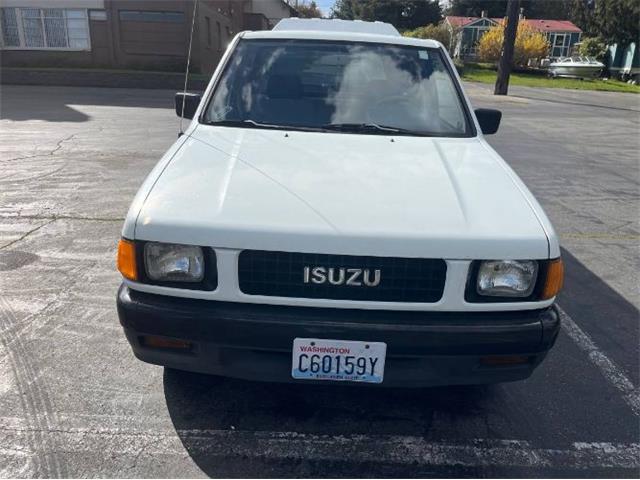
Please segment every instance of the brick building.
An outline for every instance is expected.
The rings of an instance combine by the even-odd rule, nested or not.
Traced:
[[[181,71],[185,68],[194,5],[194,1],[174,0],[0,0],[0,42],[2,67],[67,67]],[[278,20],[295,15],[295,10],[284,0],[198,0],[192,51],[192,71],[208,74],[212,72],[229,42],[238,31],[270,29]]]

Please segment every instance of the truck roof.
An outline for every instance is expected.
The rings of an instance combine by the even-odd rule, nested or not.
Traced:
[[[271,31],[250,31],[241,33],[243,37],[249,39],[273,39],[277,38],[352,41],[409,45],[436,48],[440,47],[440,43],[434,40],[429,40],[406,37],[402,36],[393,25],[382,22],[370,22],[355,20],[325,19],[302,19],[293,17],[280,20]]]
[[[388,23],[376,21],[372,22],[358,20],[324,19],[317,18],[311,19],[305,19],[294,17],[281,19],[272,30],[277,31],[289,30],[300,31],[312,31],[361,33],[379,35],[401,36],[394,26]]]

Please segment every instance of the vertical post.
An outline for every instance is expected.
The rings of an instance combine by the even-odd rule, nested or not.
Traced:
[[[505,95],[508,93],[509,79],[512,67],[515,42],[519,17],[519,8],[520,0],[509,0],[507,7],[507,23],[505,31],[501,57],[499,62],[497,78],[494,91],[494,95]]]
[[[194,31],[196,15],[197,12],[198,0],[195,0],[193,8],[192,23],[190,33],[185,76],[183,95],[181,115],[180,118],[179,132],[178,137],[180,137],[183,133],[183,126],[184,112],[186,100],[186,95],[188,84],[188,80],[190,65],[192,49],[192,43]]]

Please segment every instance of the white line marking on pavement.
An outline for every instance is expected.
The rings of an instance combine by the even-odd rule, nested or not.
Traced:
[[[640,468],[640,443],[620,444],[601,442],[575,442],[562,449],[533,448],[527,441],[507,440],[474,440],[465,444],[431,442],[417,436],[321,435],[287,432],[279,432],[211,430],[145,431],[117,429],[90,429],[79,428],[49,430],[41,433],[55,437],[55,444],[64,445],[67,453],[86,453],[98,455],[154,456],[165,455],[185,456],[185,447],[191,456],[240,457],[286,460],[329,461],[369,462],[393,464],[451,467],[470,467],[487,466],[533,468],[583,469],[594,468]],[[0,429],[4,437],[14,440],[30,433],[30,428],[19,428]],[[0,452],[0,457],[10,458],[15,452],[7,450]],[[15,455],[23,456],[25,452],[19,451]]]
[[[140,457],[140,455],[171,455],[184,456],[186,448],[191,456],[203,455],[221,457],[243,457],[285,460],[328,461],[371,462],[397,464],[414,464],[426,466],[456,466],[469,467],[488,466],[534,468],[581,469],[592,468],[640,468],[640,443],[620,444],[597,442],[576,442],[563,449],[532,448],[528,442],[515,440],[472,440],[470,444],[455,444],[432,442],[413,436],[359,435],[319,435],[290,432],[255,432],[232,430],[187,430],[150,432],[118,429],[79,429],[51,430],[42,433],[56,437],[56,444],[65,445],[66,453],[114,454]],[[29,428],[1,429],[3,436],[16,437],[29,434]],[[10,457],[15,453],[5,449],[0,456]],[[24,452],[14,452],[23,457]]]
[[[623,399],[631,409],[636,416],[640,416],[640,390],[634,386],[631,381],[622,370],[599,349],[592,340],[559,305],[558,308],[561,318],[561,324],[563,329],[579,348],[585,352],[592,363],[600,370],[602,374],[622,395]]]

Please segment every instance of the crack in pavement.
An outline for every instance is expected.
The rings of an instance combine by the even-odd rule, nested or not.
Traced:
[[[165,440],[162,436],[157,438],[153,439],[146,443],[141,446],[130,465],[126,468],[129,470],[137,468],[138,462],[142,455],[150,449],[150,447],[157,446]]]
[[[0,250],[6,249],[7,248],[23,240],[30,235],[34,233],[44,227],[58,220],[54,218],[28,231],[18,238],[4,245],[0,246]]]
[[[24,178],[20,178],[11,180],[19,175],[24,172],[18,171],[5,177],[0,177],[0,182],[5,182],[11,184],[20,183],[29,181],[38,180],[51,176],[63,170],[69,165],[69,161],[51,171],[41,174],[36,175],[29,177]]]
[[[19,157],[4,159],[3,162],[8,162],[29,159],[41,157],[53,156],[56,152],[62,148],[64,143],[73,139],[78,134],[74,133],[69,136],[58,141],[53,149],[45,153],[38,154]]]

